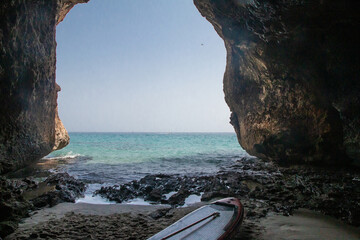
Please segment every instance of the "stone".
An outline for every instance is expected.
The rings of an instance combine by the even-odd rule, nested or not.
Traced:
[[[258,157],[284,164],[308,163],[313,164],[347,164],[350,158],[360,160],[360,96],[359,65],[360,17],[358,11],[360,3],[352,1],[304,1],[296,0],[288,1],[272,0],[238,1],[194,0],[195,5],[203,16],[212,24],[219,35],[224,40],[227,53],[227,64],[224,79],[224,87],[225,99],[231,110],[231,123],[234,127],[240,144],[247,152]]]
[[[149,175],[137,181],[133,181],[122,185],[116,185],[102,188],[95,193],[105,198],[119,203],[136,198],[142,198],[149,201],[153,193],[157,195],[150,201],[157,203],[169,204],[173,207],[182,206],[189,195],[201,195],[201,201],[211,202],[217,198],[236,197],[240,199],[248,213],[246,217],[257,218],[265,217],[270,210],[286,216],[291,215],[294,209],[303,208],[315,210],[334,217],[354,226],[360,226],[360,199],[359,170],[352,168],[329,168],[310,166],[301,166],[289,168],[277,166],[273,163],[254,158],[236,160],[235,165],[210,176],[193,176]],[[171,192],[177,192],[165,201],[162,196]],[[155,218],[163,214],[168,215],[169,213],[158,212],[151,215]],[[152,189],[150,192],[145,189]]]
[[[9,234],[14,232],[17,227],[17,224],[11,221],[3,221],[5,222],[0,222],[0,238],[9,235]]]
[[[182,188],[178,191],[178,192],[171,196],[168,201],[170,205],[175,206],[181,206],[185,204],[185,200],[191,193],[188,189]]]
[[[157,189],[153,189],[146,198],[145,200],[150,201],[154,201],[158,202],[162,200],[163,199],[163,195],[161,191],[162,190]]]
[[[4,237],[14,231],[17,227],[19,221],[23,218],[29,216],[29,212],[38,209],[48,206],[54,206],[59,203],[64,202],[75,202],[75,198],[83,197],[87,185],[66,173],[58,173],[49,176],[44,182],[39,183],[27,178],[21,180],[15,179],[7,179],[4,177],[0,176],[0,236]]]
[[[70,139],[69,135],[62,122],[58,114],[58,107],[56,107],[55,114],[55,141],[54,146],[52,150],[54,151],[59,150],[65,147],[69,144],[70,140]],[[61,90],[60,86],[56,84],[56,90],[57,92],[61,91]]]
[[[47,203],[51,206],[53,206],[61,202],[75,202],[76,198],[83,197],[86,189],[86,184],[81,181],[74,178],[67,173],[58,173],[49,176],[45,181],[46,184],[55,186],[55,189],[46,193],[40,197],[49,199]]]
[[[54,148],[56,135],[65,131],[55,131],[57,121],[57,129],[61,129],[61,122],[57,117],[57,95],[55,78],[56,64],[56,26],[73,6],[78,3],[88,2],[85,0],[56,0],[52,1],[42,0],[37,1],[17,0],[4,0],[0,7],[0,137],[0,173],[9,172],[24,166],[49,154]],[[64,141],[60,141],[58,147],[64,146]]]

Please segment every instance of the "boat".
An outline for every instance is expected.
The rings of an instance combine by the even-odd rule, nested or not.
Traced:
[[[230,238],[240,226],[242,222],[244,214],[244,208],[240,201],[236,198],[231,197],[219,200],[204,206],[190,213],[165,229],[148,239],[149,240],[202,240],[222,240]]]

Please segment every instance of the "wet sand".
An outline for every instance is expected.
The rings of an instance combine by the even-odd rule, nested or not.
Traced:
[[[161,209],[167,208],[169,206],[153,205],[138,205],[116,204],[100,204],[78,203],[77,204],[71,203],[62,203],[50,208],[45,208],[32,213],[31,217],[24,219],[24,222],[19,225],[19,231],[31,228],[39,224],[53,220],[57,220],[63,218],[68,214],[94,215],[97,216],[105,216],[115,214],[133,213],[134,214],[143,214],[147,215],[156,210]]]
[[[146,239],[182,217],[205,203],[200,203],[184,208],[171,209],[164,205],[150,205],[152,206],[119,204],[105,205],[80,203],[76,204],[68,203],[62,203],[52,208],[48,208],[38,211],[29,218],[25,219],[14,234],[10,235],[5,239],[118,239]],[[252,220],[245,217],[244,222],[238,233],[234,238],[243,240],[252,239],[288,239],[307,240],[320,239],[337,240],[344,239],[351,240],[360,239],[360,228],[351,227],[333,218],[311,211],[302,209],[295,211],[293,216],[287,217],[271,213],[265,218]]]
[[[288,217],[279,215],[271,215],[261,220],[260,224],[264,229],[262,236],[263,239],[269,239],[286,240],[290,239],[295,240],[318,240],[322,239],[333,240],[360,240],[360,229],[343,223],[331,217],[320,214],[309,210],[300,209],[293,212],[293,216]]]
[[[160,231],[190,212],[205,204],[199,203],[189,207],[176,209],[172,209],[165,205],[139,205],[117,204],[106,204],[108,205],[80,203],[76,204],[68,203],[62,203],[52,208],[45,208],[34,213],[31,217],[24,219],[24,221],[14,233],[4,239],[130,239],[146,239],[151,236]]]

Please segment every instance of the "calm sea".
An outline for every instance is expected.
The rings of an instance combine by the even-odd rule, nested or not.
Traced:
[[[54,161],[62,163],[58,167],[61,171],[65,170],[70,174],[88,183],[90,187],[88,191],[93,191],[101,185],[108,185],[119,184],[138,179],[146,175],[158,173],[173,174],[199,175],[212,174],[230,165],[240,158],[248,156],[238,143],[234,133],[70,133],[71,141],[67,147],[59,151],[54,152],[45,158],[48,161]]]

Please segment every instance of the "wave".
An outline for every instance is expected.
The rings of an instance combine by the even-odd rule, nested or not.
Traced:
[[[75,158],[83,156],[83,155],[75,153],[74,153],[71,151],[63,155],[57,156],[48,156],[43,159],[50,160],[64,160],[75,159]]]

